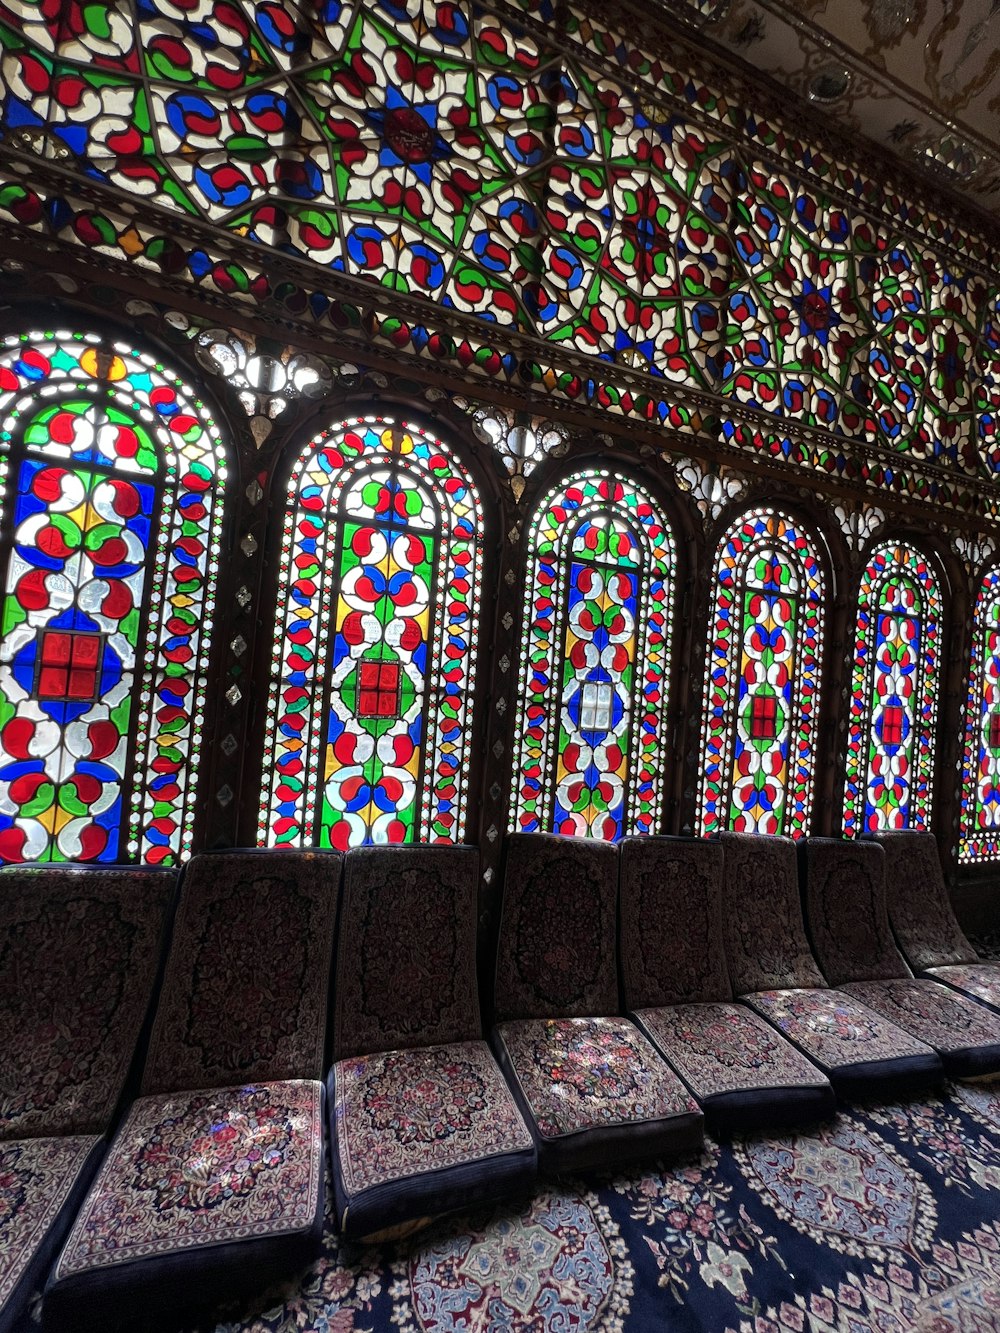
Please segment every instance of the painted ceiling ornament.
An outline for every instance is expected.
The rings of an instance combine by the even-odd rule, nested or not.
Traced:
[[[897,45],[908,31],[920,27],[926,15],[926,0],[871,0],[863,10],[864,22],[876,52],[880,48]]]
[[[747,490],[748,482],[746,478],[728,468],[711,465],[707,467],[699,461],[686,457],[671,460],[679,488],[691,495],[702,517],[703,523],[706,527],[718,518],[728,503],[743,496]]]
[[[876,506],[860,502],[856,502],[852,505],[838,503],[833,506],[833,511],[844,532],[852,551],[857,552],[865,546],[885,520],[885,512]]]

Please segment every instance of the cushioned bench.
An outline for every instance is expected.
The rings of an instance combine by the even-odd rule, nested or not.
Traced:
[[[45,867],[9,867],[0,872],[0,1173],[3,1182],[0,1216],[0,1332],[16,1326],[34,1287],[42,1280],[100,1160],[106,1133],[120,1100],[154,988],[168,914],[177,884],[174,872],[124,867]]]
[[[734,992],[783,1033],[827,1074],[838,1093],[847,1096],[874,1094],[895,1095],[940,1080],[944,1073],[938,1053],[848,994],[827,987],[806,940],[798,883],[795,845],[790,839],[729,832],[719,834],[725,855],[724,944]]]
[[[884,850],[877,843],[832,839],[809,839],[800,849],[807,915],[814,951],[827,980],[937,1050],[947,1072],[955,1076],[981,1076],[1000,1069],[1000,1016],[932,979],[914,978],[893,940],[886,907]]]
[[[625,1004],[632,1018],[680,1074],[702,1106],[710,1130],[723,1131],[792,1123],[833,1114],[837,1104],[833,1088],[824,1074],[757,1014],[734,1001],[722,941],[723,849],[718,841],[692,838],[646,837],[626,839],[620,846],[620,945]]]
[[[130,1328],[155,1316],[175,1324],[188,1309],[243,1294],[310,1261],[319,1245],[323,1213],[323,1059],[332,941],[341,863],[337,854],[281,850],[196,856],[184,873],[179,907],[138,1098],[127,1112],[52,1272],[42,1310],[46,1330]]]
[[[557,1171],[582,1169],[691,1150],[703,1141],[703,1115],[683,1084],[646,1036],[619,1011],[616,953],[617,853],[613,844],[545,834],[512,834],[505,840],[503,892],[494,993],[496,1024],[492,1036],[499,1059],[531,1126],[538,1149],[540,1168]]]
[[[871,836],[885,851],[887,907],[893,930],[904,955],[915,972],[942,982],[962,993],[1000,1010],[1000,964],[981,960],[961,929],[953,911],[942,871],[936,841],[931,833],[916,831],[892,831]]]
[[[532,1138],[482,1035],[476,975],[476,934],[479,857],[475,848],[435,846],[363,847],[347,853],[337,950],[332,1069],[328,1079],[336,1217],[344,1236],[366,1237],[532,1184],[537,1170]]]

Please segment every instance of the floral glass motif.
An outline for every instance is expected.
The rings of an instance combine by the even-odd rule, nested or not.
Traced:
[[[993,568],[983,578],[976,604],[965,726],[965,740],[959,846],[959,860],[965,862],[1000,859],[1000,569]]]
[[[941,628],[941,593],[938,579],[927,559],[910,545],[889,542],[876,547],[864,571],[859,591],[847,750],[847,771],[844,808],[844,834],[851,837],[867,831],[929,827],[931,807]]]
[[[528,531],[529,575],[527,613],[522,642],[519,693],[521,703],[512,827],[524,832],[543,831],[611,840],[627,835],[660,831],[666,754],[666,714],[675,575],[674,541],[666,519],[648,492],[634,479],[590,468],[555,486],[540,502]]]
[[[741,518],[721,541],[715,568],[715,599],[709,643],[698,824],[703,835],[728,829],[798,837],[808,832],[812,806],[818,702],[825,610],[825,584],[814,543],[796,522],[773,510],[757,509]]]
[[[471,718],[471,690],[477,648],[483,513],[475,483],[454,451],[426,431],[396,418],[371,416],[338,423],[312,440],[298,459],[290,481],[281,557],[280,589],[265,745],[265,786],[258,833],[260,844],[353,846],[371,843],[460,842],[465,827]]]
[[[0,859],[7,861],[135,861],[170,865],[189,855],[219,549],[220,498],[227,470],[217,430],[204,408],[167,369],[139,351],[89,334],[62,332],[7,337],[0,352],[0,479],[3,485],[3,521],[13,529],[3,568],[0,610]]]

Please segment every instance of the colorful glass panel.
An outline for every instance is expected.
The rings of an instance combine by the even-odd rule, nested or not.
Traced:
[[[959,858],[963,863],[1000,859],[1000,569],[994,568],[983,578],[976,604],[965,723],[965,738],[959,848]]]
[[[940,648],[941,591],[938,579],[927,559],[909,545],[888,543],[875,549],[863,573],[859,591],[847,750],[847,772],[844,809],[844,834],[851,837],[867,831],[930,827]]]
[[[227,472],[218,434],[203,406],[162,366],[132,348],[90,335],[64,333],[7,338],[0,354],[0,458],[4,488],[4,520],[14,528],[2,581],[0,612],[0,858],[6,861],[129,860],[171,865],[191,853],[197,764],[219,549],[220,493]]]
[[[666,749],[666,716],[675,559],[673,539],[667,521],[649,493],[636,481],[601,470],[583,470],[552,489],[539,504],[527,535],[530,573],[520,667],[520,713],[512,826],[522,831],[547,831],[612,840],[627,834],[656,833],[661,827]]]
[[[312,440],[298,459],[291,478],[281,557],[281,598],[275,636],[264,765],[265,787],[258,833],[260,844],[347,846],[415,841],[461,842],[465,826],[471,736],[471,690],[477,649],[483,515],[477,489],[461,460],[446,444],[412,424],[383,415],[340,422]]]
[[[797,837],[808,833],[812,807],[818,701],[825,613],[825,583],[814,543],[799,525],[783,514],[761,508],[742,517],[721,541],[715,565],[715,597],[709,641],[698,824],[703,835],[727,829]]]

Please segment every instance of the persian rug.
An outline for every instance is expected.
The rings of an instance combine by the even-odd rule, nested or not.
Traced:
[[[476,1330],[593,1333],[897,1333],[983,1333],[1000,1328],[1000,1083],[949,1085],[945,1095],[886,1105],[852,1106],[813,1132],[770,1134],[707,1143],[687,1160],[616,1174],[538,1183],[533,1195],[443,1221],[403,1242],[372,1249],[340,1243],[328,1225],[321,1257],[296,1283],[264,1293],[254,1306],[198,1328],[200,1333],[471,1333]]]

